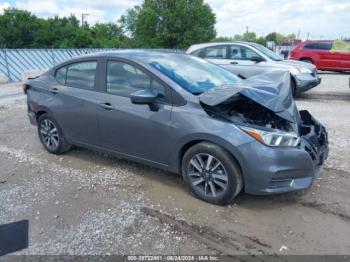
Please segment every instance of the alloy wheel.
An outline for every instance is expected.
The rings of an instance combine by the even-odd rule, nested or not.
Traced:
[[[197,188],[203,195],[215,197],[220,194],[224,192],[227,188],[228,184],[228,176],[226,170],[224,166],[218,159],[211,155],[206,153],[200,153],[193,156],[190,161],[188,167],[188,175],[193,186]]]
[[[44,119],[41,123],[40,128],[40,135],[45,146],[50,150],[55,150],[58,148],[59,144],[59,136],[57,128],[53,122],[54,121],[52,121],[48,119]]]

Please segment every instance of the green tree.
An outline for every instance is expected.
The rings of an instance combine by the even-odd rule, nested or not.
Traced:
[[[214,42],[226,42],[233,41],[234,39],[233,37],[221,36],[215,38],[211,41]]]
[[[141,8],[141,7],[137,5],[132,8],[127,10],[126,14],[121,16],[119,20],[119,22],[124,33],[130,36],[131,37],[135,37],[136,27],[137,18],[140,12]]]
[[[121,44],[124,38],[122,28],[117,25],[118,24],[110,23],[105,24],[99,23],[95,25],[91,28],[91,29],[93,40],[93,46],[96,47],[105,47],[110,48],[117,47],[121,46]]]
[[[253,32],[248,32],[248,31],[244,33],[242,37],[242,40],[245,41],[252,42],[256,42],[257,38],[256,39],[256,34]]]
[[[134,39],[137,46],[153,48],[161,47],[168,48],[184,48],[194,43],[209,41],[216,36],[215,25],[216,20],[215,15],[209,5],[204,3],[203,0],[144,0],[141,6],[128,11],[122,20],[124,23],[124,27]]]
[[[46,19],[48,20],[40,19],[39,22],[39,27],[35,34],[33,46],[40,48],[57,48],[62,46],[69,47],[74,47],[74,43],[70,43],[75,37],[79,30],[85,30],[79,27],[79,21],[76,17],[72,15],[73,16],[61,18],[57,17]]]
[[[258,37],[260,38],[256,39],[256,43],[260,44],[261,45],[266,46],[266,38],[264,37]]]
[[[12,8],[10,9],[4,10],[4,14],[0,16],[0,46],[10,48],[16,48],[33,47],[34,32],[38,29],[39,25],[37,17],[33,15],[29,12]]]
[[[292,33],[290,34],[289,34],[284,38],[291,40],[295,40],[296,38],[296,34]]]
[[[281,34],[276,32],[271,32],[273,33],[269,33],[266,37],[266,41],[273,41],[277,44],[279,45],[285,38],[286,37]]]
[[[64,39],[61,43],[59,47],[62,48],[88,48],[93,47],[93,39],[89,30],[85,29],[81,30],[78,30],[69,38]]]
[[[39,18],[25,11],[14,9],[7,9],[0,17],[0,47],[19,48],[75,48],[98,47],[117,47],[129,44],[123,34],[121,27],[114,23],[98,24],[91,27],[87,23],[81,26],[78,19],[73,15],[67,17],[61,18],[57,16],[52,18],[45,19]]]

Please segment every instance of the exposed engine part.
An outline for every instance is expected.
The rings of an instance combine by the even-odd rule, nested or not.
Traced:
[[[326,130],[318,121],[314,119],[308,111],[302,110],[300,114],[302,122],[300,126],[301,145],[310,155],[313,161],[317,165],[322,165],[328,155],[328,135]]]
[[[223,118],[231,122],[236,123],[242,125],[254,125],[263,127],[267,128],[276,129],[288,132],[295,131],[296,127],[292,124],[286,120],[276,115],[275,113],[259,104],[241,95],[239,95],[234,99],[226,102],[213,107],[201,104],[208,114],[214,117],[218,117]]]

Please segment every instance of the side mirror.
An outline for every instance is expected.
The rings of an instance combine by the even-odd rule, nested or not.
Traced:
[[[141,105],[141,104],[145,105],[149,105],[151,111],[157,111],[158,109],[158,108],[155,104],[156,95],[150,90],[146,89],[142,90],[140,90],[135,92],[131,94],[131,101],[133,104],[137,104]]]
[[[255,56],[250,59],[250,60],[257,63],[263,62],[265,60],[263,58],[258,56]]]

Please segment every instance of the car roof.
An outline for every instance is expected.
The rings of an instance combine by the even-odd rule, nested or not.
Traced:
[[[168,55],[181,54],[186,54],[183,52],[175,50],[173,51],[169,50],[151,49],[122,49],[120,50],[112,51],[98,52],[90,55],[94,56],[113,57],[129,57],[131,58],[144,56],[151,55],[164,55],[164,56]]]
[[[234,44],[238,44],[252,46],[258,45],[257,43],[244,41],[225,41],[221,42],[209,42],[197,44],[191,45],[187,50],[187,52],[191,52],[202,48],[214,46],[223,45]]]
[[[308,43],[329,43],[335,41],[333,40],[307,40],[303,42],[303,44]]]
[[[122,49],[120,50],[99,52],[86,54],[79,56],[73,58],[64,62],[66,63],[71,61],[75,61],[81,59],[94,58],[103,57],[107,57],[124,58],[129,59],[138,60],[142,61],[142,58],[149,57],[169,57],[175,55],[187,55],[186,53],[181,51],[182,50],[172,50],[164,49],[166,50],[158,49]]]

